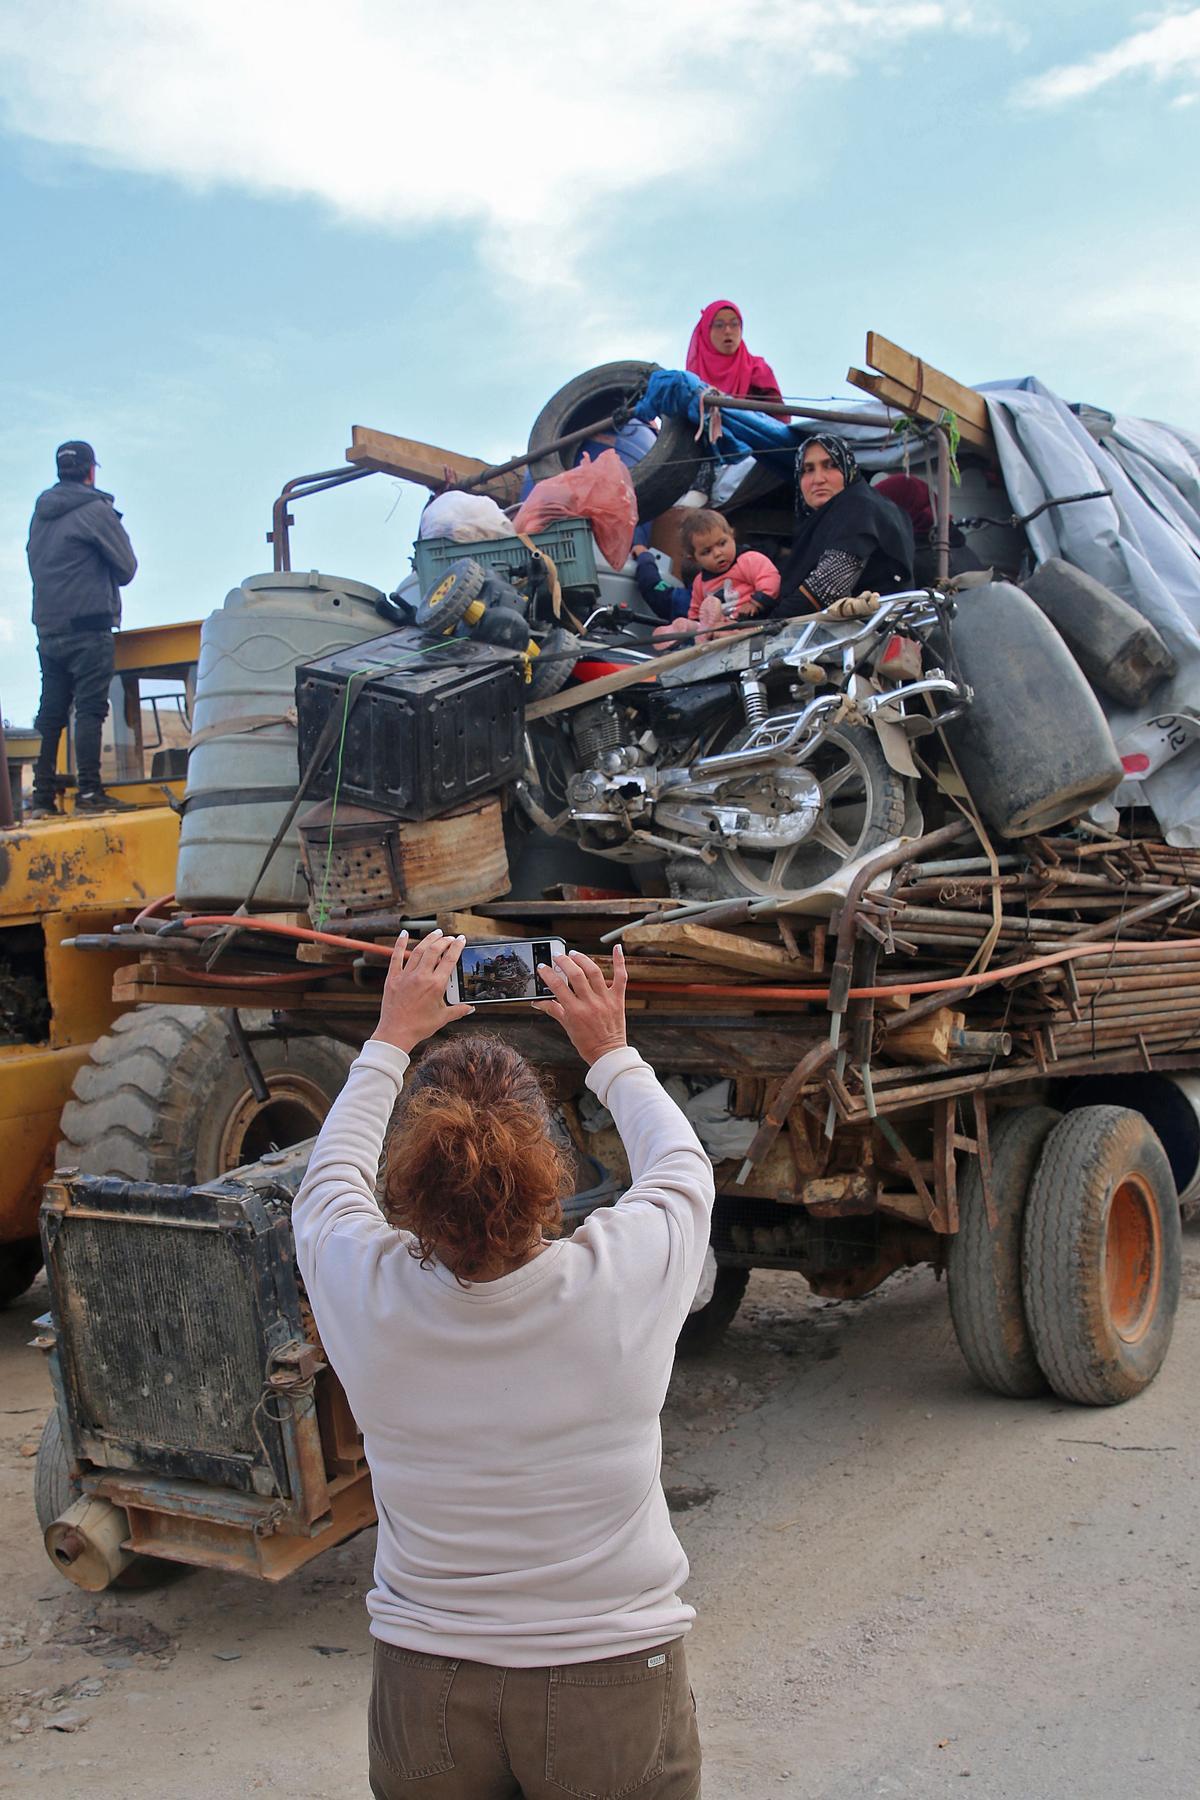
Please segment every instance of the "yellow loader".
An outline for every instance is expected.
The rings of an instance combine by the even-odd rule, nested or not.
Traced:
[[[57,1163],[91,1173],[154,1181],[197,1183],[314,1134],[344,1078],[351,1054],[327,1040],[292,1041],[270,1035],[254,1049],[266,1083],[266,1097],[257,1097],[219,1014],[199,1008],[142,1005],[124,1012],[112,999],[114,959],[79,955],[68,944],[77,933],[106,932],[130,921],[174,886],[191,710],[200,645],[197,622],[116,633],[114,678],[102,762],[104,786],[135,811],[75,815],[68,743],[59,758],[66,781],[60,818],[21,822],[0,832],[0,1307],[23,1294],[42,1266],[37,1217],[43,1186]],[[11,777],[37,744],[10,732],[7,755]],[[247,1013],[242,1022],[253,1036],[264,1022]]]

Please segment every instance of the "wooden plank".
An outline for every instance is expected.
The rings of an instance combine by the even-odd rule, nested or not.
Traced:
[[[964,1015],[944,1006],[914,1023],[889,1029],[885,1046],[887,1055],[899,1054],[902,1058],[916,1062],[934,1062],[944,1064],[950,1062],[952,1030],[963,1025]]]
[[[925,396],[919,402],[914,391],[886,377],[852,368],[847,371],[847,381],[881,401],[884,405],[932,423],[937,423],[942,409]],[[959,420],[961,441],[990,455],[995,456],[994,441],[990,432],[984,432],[969,421]]]
[[[937,368],[903,349],[879,333],[867,331],[865,358],[868,367],[912,390],[922,392],[938,406],[952,410],[961,421],[965,421],[990,434],[990,422],[984,397],[976,391],[956,381]]]
[[[352,464],[399,476],[437,491],[450,484],[481,476],[490,465],[478,458],[355,424],[351,432],[352,441],[345,453],[345,459]],[[483,486],[479,491],[491,494],[503,505],[515,504],[520,495],[521,472],[515,471]]]
[[[473,911],[453,911],[437,914],[437,925],[447,935],[465,935],[469,940],[476,939],[504,940],[513,937],[512,928],[493,918],[487,917]]]
[[[631,926],[625,933],[623,941],[629,948],[678,952],[698,961],[753,974],[797,977],[796,965],[783,947],[707,927],[688,920]]]

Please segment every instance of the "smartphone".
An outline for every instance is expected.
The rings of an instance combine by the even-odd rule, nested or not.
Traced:
[[[492,940],[466,944],[450,979],[446,997],[449,1004],[464,1002],[476,1005],[550,999],[554,997],[537,973],[538,965],[550,965],[554,956],[565,954],[565,941],[557,938],[530,940]]]

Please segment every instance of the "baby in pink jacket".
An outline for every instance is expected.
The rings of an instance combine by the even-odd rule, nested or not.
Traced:
[[[774,600],[780,592],[780,572],[768,557],[751,549],[738,552],[732,529],[722,514],[712,509],[698,509],[685,515],[681,528],[682,548],[700,569],[693,584],[688,620],[709,629],[737,620],[756,617],[762,609],[761,597]]]

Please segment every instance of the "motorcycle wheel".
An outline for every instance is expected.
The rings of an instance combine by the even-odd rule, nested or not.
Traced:
[[[820,783],[824,800],[821,818],[811,834],[800,842],[771,851],[721,850],[713,863],[678,856],[668,862],[667,872],[673,896],[687,900],[785,896],[822,883],[849,862],[902,834],[907,796],[902,778],[889,767],[875,733],[863,725],[834,726],[807,765]],[[743,784],[727,792],[729,802],[775,812],[769,778],[748,772]],[[721,748],[738,749],[752,730],[746,726]]]

